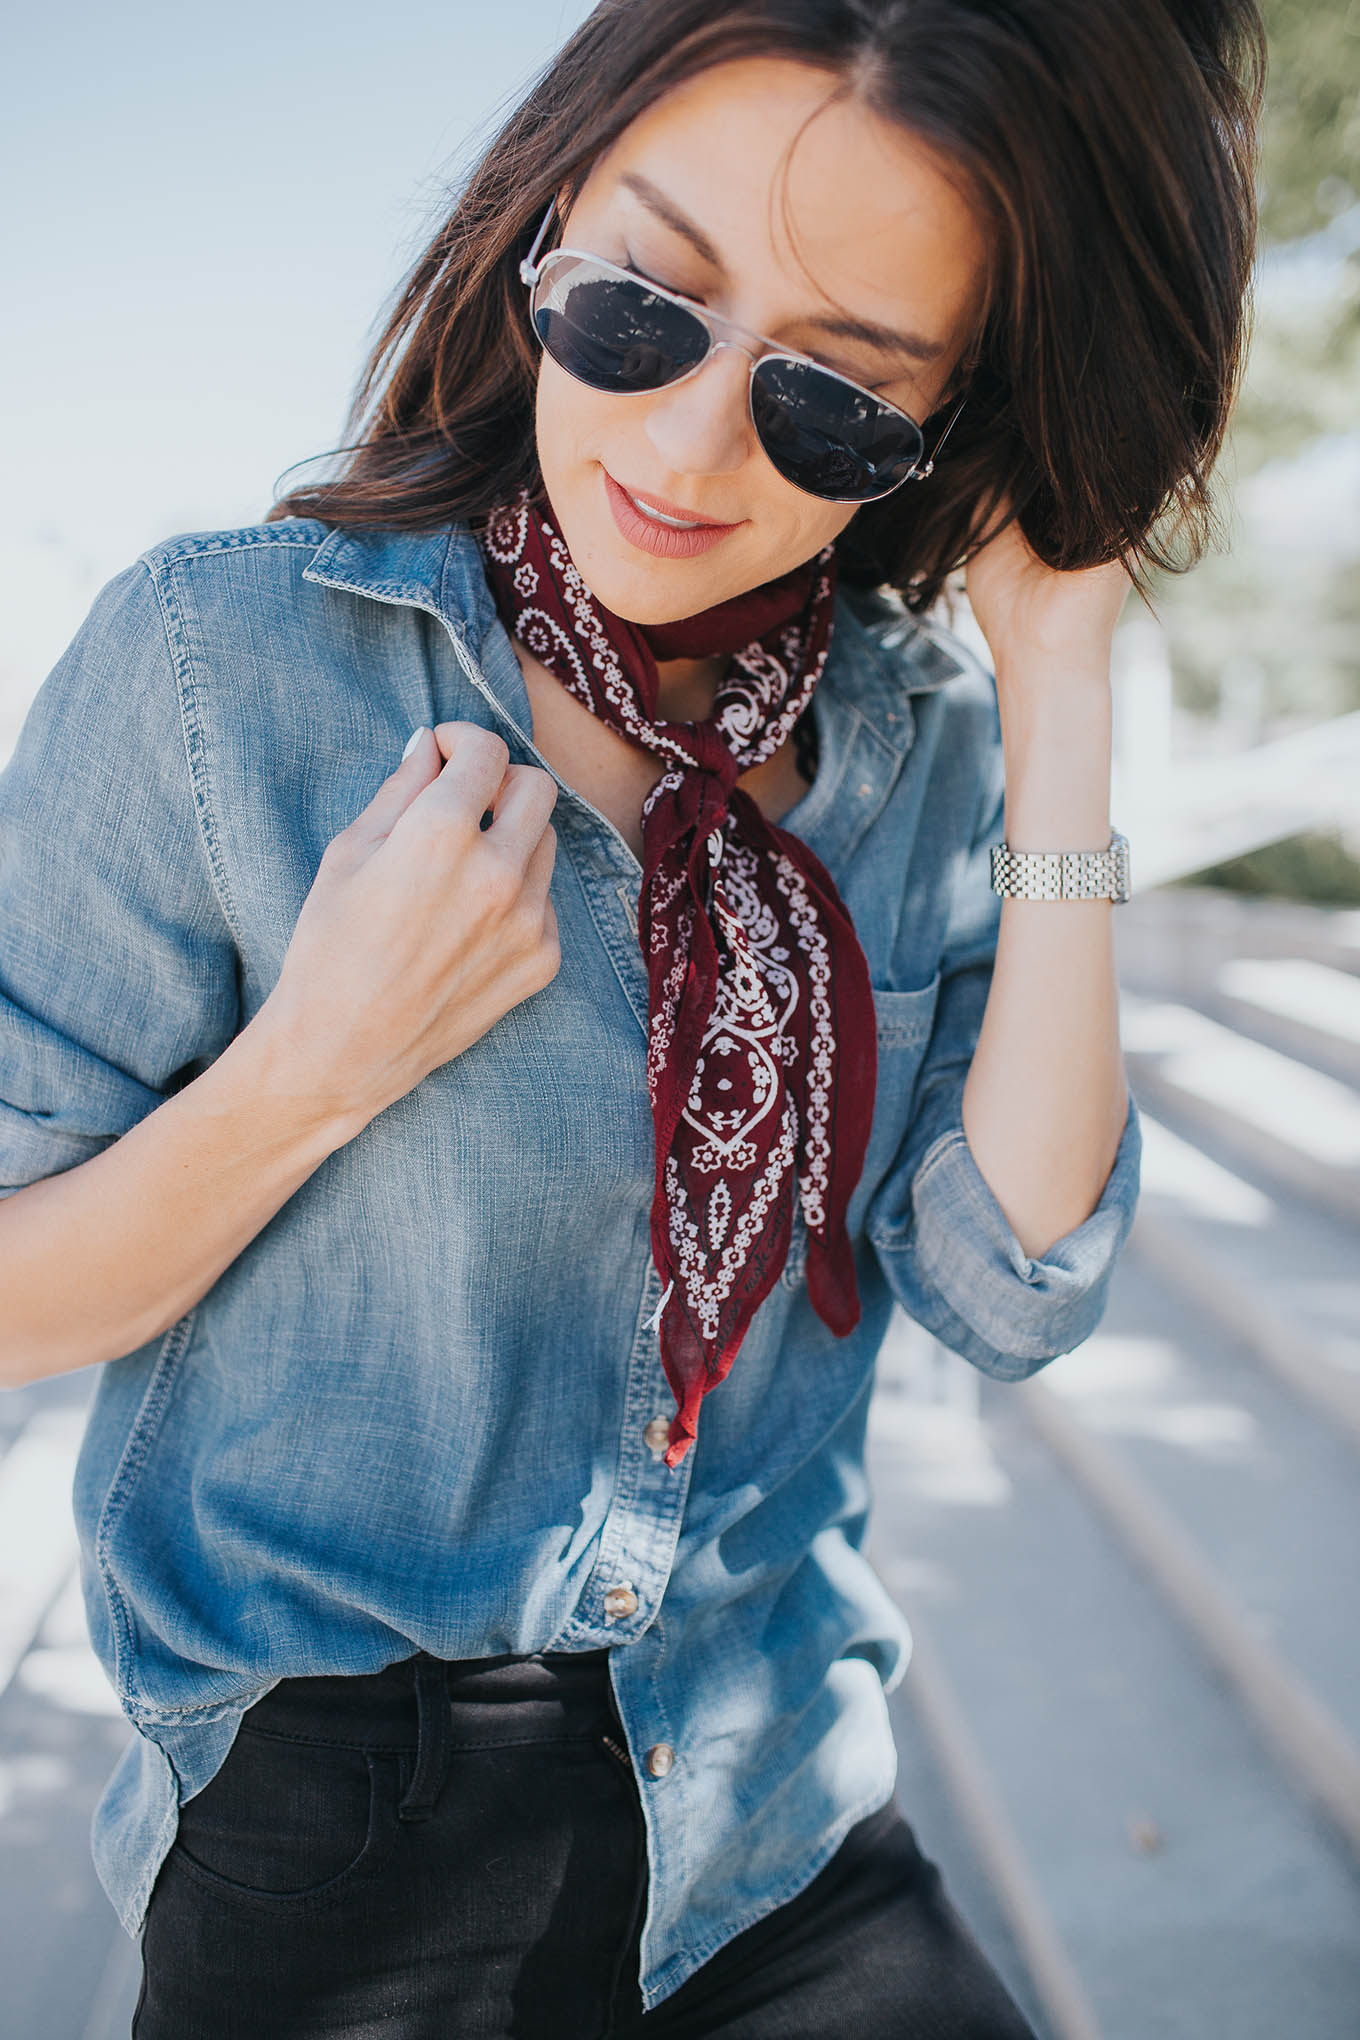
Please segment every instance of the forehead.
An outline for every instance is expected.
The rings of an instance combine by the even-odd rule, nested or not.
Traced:
[[[628,180],[641,176],[701,228],[734,288],[790,315],[834,305],[886,321],[912,311],[942,331],[975,317],[983,294],[988,254],[984,225],[957,172],[915,134],[873,112],[829,72],[777,58],[724,63],[677,86],[635,119],[593,170],[581,199],[584,212],[648,232],[650,245],[686,246],[657,223]]]

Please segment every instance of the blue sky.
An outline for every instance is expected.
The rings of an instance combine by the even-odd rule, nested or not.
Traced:
[[[95,589],[150,542],[179,530],[252,520],[264,513],[281,469],[333,444],[379,312],[443,209],[451,183],[506,104],[590,9],[587,0],[512,0],[501,6],[330,3],[310,10],[238,0],[228,8],[136,4],[124,9],[57,3],[11,15],[4,42],[9,87],[0,144],[6,203],[0,223],[0,262],[8,303],[0,338],[0,754],[5,753],[5,702],[30,689],[68,639]]]

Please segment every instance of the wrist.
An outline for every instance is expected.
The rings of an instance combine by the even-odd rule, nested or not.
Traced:
[[[993,659],[998,695],[1076,702],[1088,700],[1098,703],[1110,698],[1112,654],[1110,641],[1102,638],[1093,640],[1068,639],[1047,647],[1031,643],[1002,652]]]
[[[1111,793],[1112,705],[1107,676],[1098,684],[1062,676],[1040,688],[997,689],[1004,755],[1005,802],[1004,838],[1011,848],[1022,851],[1099,850],[1108,846],[1111,830]]]
[[[346,1092],[318,1055],[314,1038],[271,996],[225,1050],[216,1067],[226,1063],[234,1080],[243,1083],[276,1125],[282,1143],[319,1163],[358,1134],[375,1113]]]

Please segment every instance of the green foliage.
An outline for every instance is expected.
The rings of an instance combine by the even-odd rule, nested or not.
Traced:
[[[1351,908],[1360,907],[1360,862],[1349,853],[1338,833],[1305,833],[1268,845],[1254,852],[1205,869],[1174,883],[1178,885],[1213,886],[1242,893],[1292,898],[1323,905]]]
[[[1227,449],[1213,479],[1222,541],[1189,576],[1159,575],[1154,600],[1168,631],[1177,701],[1194,714],[1217,715],[1249,666],[1259,678],[1260,734],[1360,708],[1360,560],[1345,544],[1329,510],[1308,515],[1308,503],[1339,502],[1335,469],[1319,458],[1360,441],[1360,253],[1313,257],[1300,265],[1283,244],[1316,235],[1360,202],[1360,0],[1261,0],[1270,44],[1260,180],[1262,247],[1245,378]],[[1282,888],[1347,885],[1337,847],[1301,850],[1296,843],[1235,861],[1222,883],[1274,874]],[[1330,474],[1325,496],[1309,496],[1323,470]]]
[[[1271,458],[1290,455],[1315,436],[1360,428],[1360,261],[1353,256],[1338,273],[1335,292],[1325,305],[1307,299],[1290,303],[1286,292],[1273,289],[1262,301],[1255,323],[1244,386],[1232,429],[1233,454],[1240,475],[1249,475]]]
[[[1293,240],[1318,229],[1360,195],[1360,0],[1261,0],[1270,47],[1260,186],[1263,233],[1270,241]]]

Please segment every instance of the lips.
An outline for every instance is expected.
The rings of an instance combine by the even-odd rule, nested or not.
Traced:
[[[708,518],[690,508],[674,503],[653,493],[624,487],[624,493],[643,509],[657,511],[662,517],[678,520],[687,528],[728,529],[734,528],[732,523]]]
[[[711,549],[738,526],[730,523],[692,521],[692,511],[649,493],[627,491],[602,467],[606,495],[616,526],[624,540],[655,557],[674,559],[694,557]],[[657,511],[661,517],[685,520],[677,523],[662,522],[646,514],[646,510]]]

